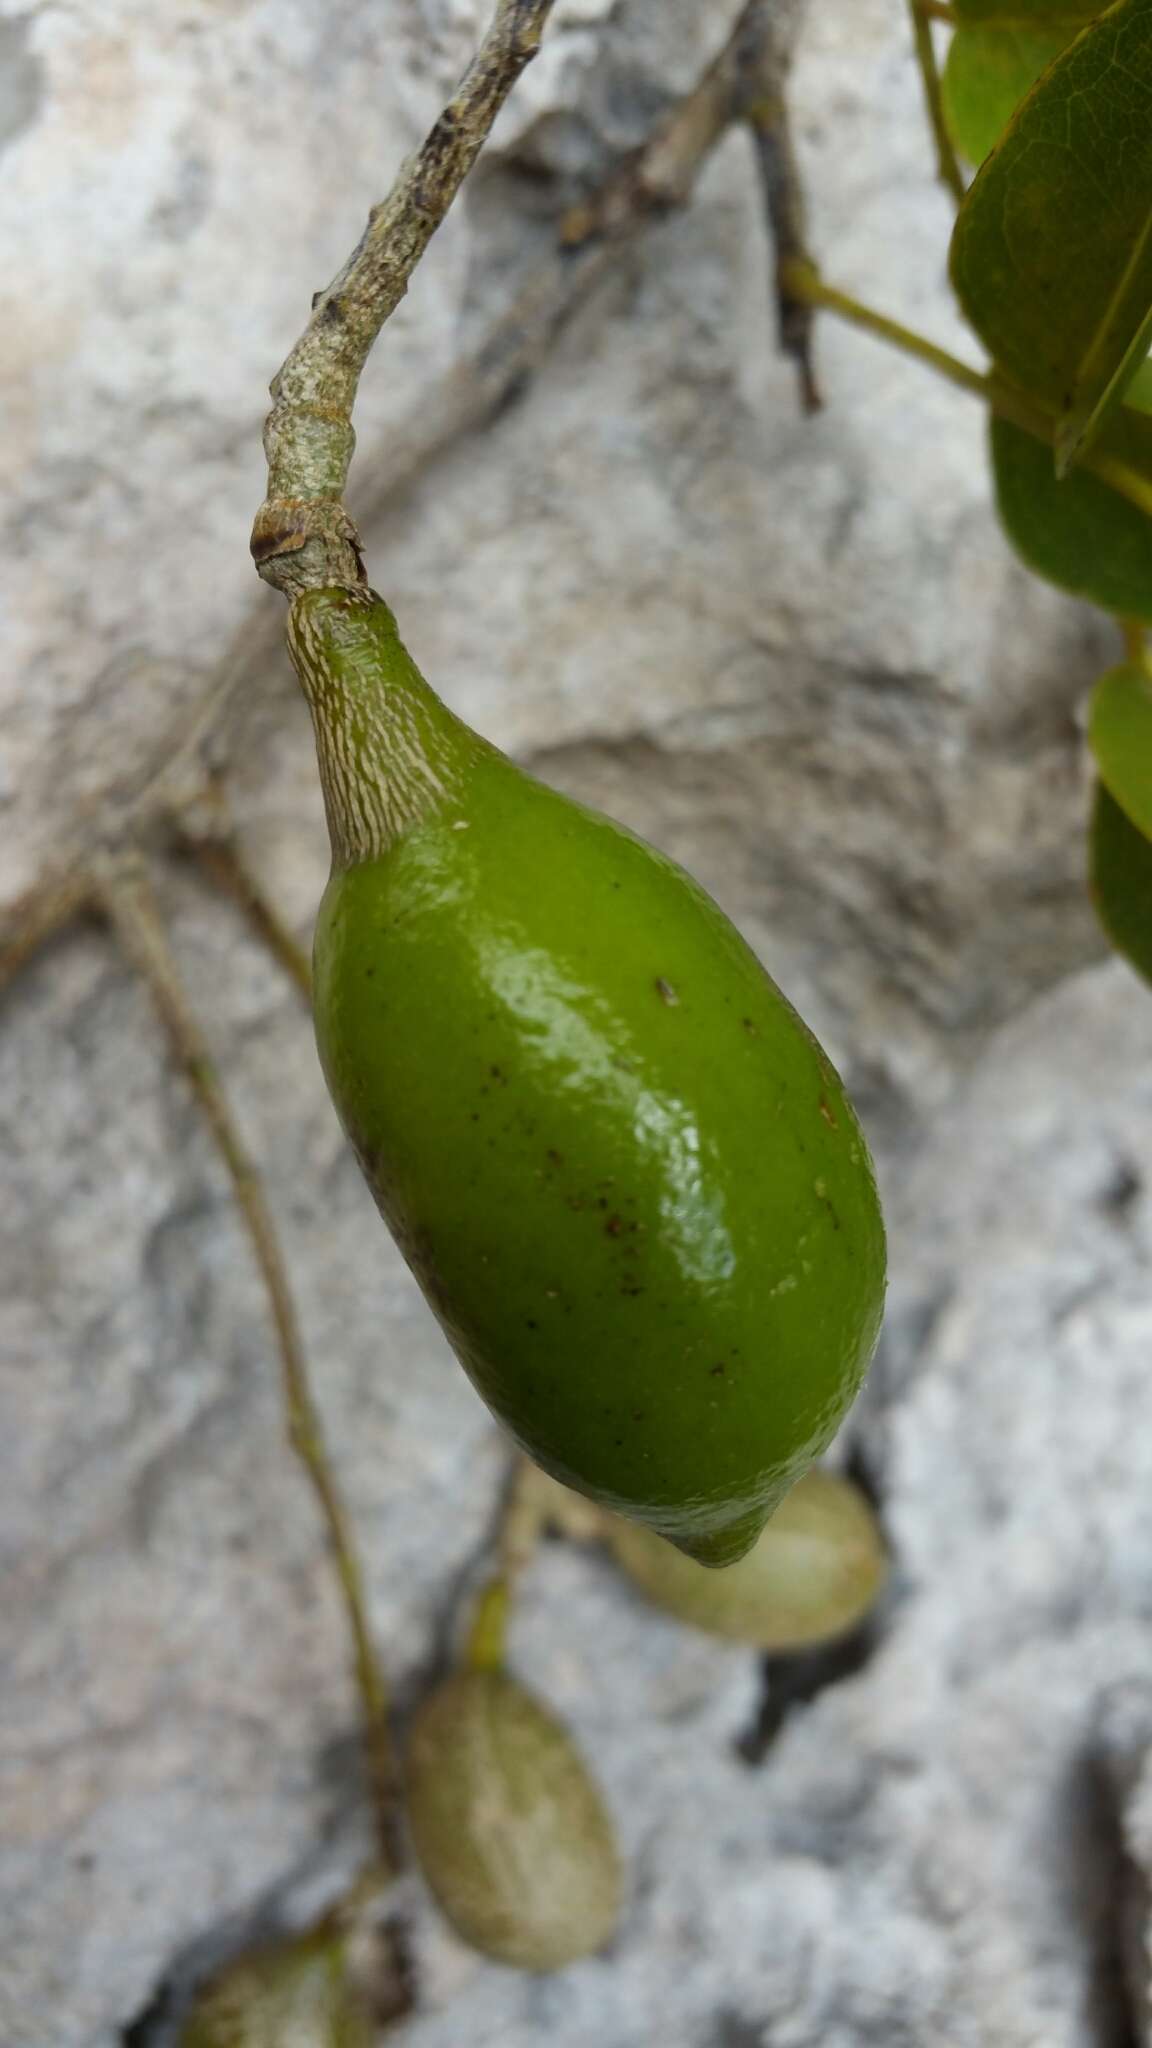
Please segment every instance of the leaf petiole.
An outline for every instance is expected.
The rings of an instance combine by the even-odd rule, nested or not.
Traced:
[[[787,266],[786,281],[790,294],[832,313],[920,361],[959,388],[983,400],[994,414],[1011,422],[1050,447],[1055,447],[1057,426],[1056,417],[995,373],[981,373],[910,328],[826,283],[811,265],[797,264]],[[1152,518],[1152,481],[1116,458],[1091,449],[1081,465],[1148,516]]]
[[[934,0],[908,0],[917,60],[921,75],[924,99],[936,149],[938,176],[958,202],[964,199],[966,186],[945,120],[940,76],[931,29],[931,19],[953,20],[951,9],[937,5]]]

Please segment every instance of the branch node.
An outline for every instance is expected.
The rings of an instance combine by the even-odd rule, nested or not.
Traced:
[[[249,546],[261,577],[291,600],[304,589],[335,586],[358,587],[366,582],[361,541],[357,528],[338,498],[326,497],[312,499],[279,497],[266,499],[256,516]]]

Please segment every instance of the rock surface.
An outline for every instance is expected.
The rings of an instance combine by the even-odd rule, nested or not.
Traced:
[[[456,707],[568,789],[599,802],[686,860],[739,920],[839,1059],[875,1137],[892,1220],[894,1288],[886,1343],[851,1434],[878,1487],[899,1570],[874,1652],[859,1671],[793,1711],[756,1771],[737,1752],[760,1701],[754,1661],[645,1611],[599,1553],[549,1548],[516,1620],[516,1658],[596,1760],[633,1863],[631,1905],[613,1954],[542,1982],[473,1959],[410,1887],[422,1992],[411,2048],[586,2048],[1098,2047],[1132,2037],[1113,1842],[1095,1776],[1103,1703],[1150,1665],[1152,1456],[1144,1420],[1151,1337],[1152,1008],[1123,968],[1106,964],[1082,892],[1083,765],[1077,709],[1113,635],[1016,568],[994,528],[976,408],[858,335],[820,330],[827,412],[804,422],[770,334],[767,261],[748,149],[736,135],[719,150],[691,211],[654,231],[608,272],[515,405],[439,458],[368,535],[370,559],[418,657]],[[279,1895],[331,1890],[365,1851],[343,1634],[310,1503],[282,1442],[268,1316],[219,1165],[136,985],[104,932],[80,930],[41,956],[5,1001],[0,1038],[3,1617],[0,1621],[0,2037],[8,2048],[115,2048],[174,1962]],[[336,13],[309,0],[111,0],[98,14],[0,4],[0,222],[13,294],[4,347],[15,402],[3,445],[7,580],[0,706],[4,902],[126,805],[168,754],[253,601],[245,535],[259,497],[262,391],[308,306],[459,66],[485,10],[474,0],[352,0]],[[155,870],[175,945],[271,1193],[400,1700],[416,1696],[490,1517],[505,1455],[377,1224],[320,1086],[307,1019],[232,910],[160,855]],[[497,159],[437,241],[364,384],[357,477],[369,480],[510,294],[568,190],[632,143],[723,37],[735,9],[716,0],[560,0],[551,48],[502,122]],[[795,94],[814,239],[829,276],[964,349],[942,280],[948,205],[936,188],[900,12],[881,0],[832,1],[804,19]],[[226,734],[231,786],[251,861],[304,935],[326,866],[307,722],[278,656],[245,694]]]

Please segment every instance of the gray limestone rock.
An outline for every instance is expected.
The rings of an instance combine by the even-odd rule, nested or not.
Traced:
[[[688,862],[743,926],[843,1065],[876,1141],[893,1230],[889,1333],[846,1443],[874,1476],[897,1564],[895,1591],[857,1671],[793,1707],[757,1768],[744,1760],[764,1680],[751,1658],[648,1613],[599,1552],[550,1546],[532,1573],[515,1627],[517,1665],[569,1720],[613,1799],[633,1878],[613,1952],[547,1981],[522,1980],[463,1951],[408,1882],[421,1989],[411,2048],[588,2048],[978,2048],[1088,2048],[1125,2037],[1115,1845],[1098,1791],[1100,1714],[1152,1652],[1152,1473],[1144,1418],[1151,1323],[1152,1008],[1124,969],[1106,964],[1083,894],[1083,691],[1113,647],[1107,625],[1035,584],[1011,559],[992,518],[978,408],[856,334],[820,328],[825,413],[805,421],[771,335],[768,262],[748,146],[734,134],[707,169],[695,204],[610,265],[523,392],[484,431],[454,442],[368,527],[369,558],[419,660],[456,707],[559,784],[610,809]],[[368,1849],[344,1636],[311,1503],[283,1442],[268,1314],[221,1168],[139,988],[101,929],[84,927],[42,954],[5,999],[0,1024],[0,1546],[0,2039],[6,2048],[116,2048],[172,1966],[230,1942],[257,1911],[330,1896]],[[17,400],[2,451],[7,599],[0,684],[0,904],[131,806],[169,755],[257,596],[246,556],[267,379],[461,62],[486,11],[480,0],[206,0],[33,10],[0,0],[0,237],[15,286],[3,352]],[[380,1227],[324,1097],[306,1016],[233,910],[159,847],[153,864],[176,950],[270,1192],[401,1707],[416,1697],[487,1528],[507,1456]],[[735,9],[716,0],[567,0],[474,188],[439,238],[364,381],[352,505],[427,414],[543,246],[563,200],[638,137],[724,37]],[[965,349],[942,277],[946,233],[901,13],[883,0],[831,0],[805,16],[796,71],[797,138],[827,274]],[[280,653],[270,650],[217,739],[250,860],[303,938],[326,871],[309,729]]]

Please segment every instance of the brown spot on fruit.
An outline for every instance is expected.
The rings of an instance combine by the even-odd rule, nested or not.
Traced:
[[[819,1101],[819,1113],[833,1131],[839,1128],[837,1119],[824,1095],[821,1095]]]

